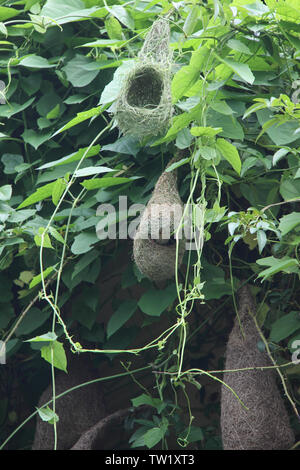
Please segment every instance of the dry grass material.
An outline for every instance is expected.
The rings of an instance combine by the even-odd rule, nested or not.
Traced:
[[[295,438],[289,422],[289,418],[281,395],[276,383],[276,373],[273,368],[263,370],[249,370],[237,372],[224,372],[223,381],[234,390],[249,410],[246,410],[228,388],[222,385],[221,408],[221,423],[222,437],[224,450],[277,450],[290,448],[294,442]],[[251,316],[255,316],[255,305],[248,286],[244,286],[239,293],[239,315],[244,334],[242,335],[239,323],[236,319],[227,344],[225,370],[253,367],[270,366],[272,364],[267,354],[259,351],[257,345],[260,337],[254,322]]]
[[[159,19],[153,25],[146,38],[142,49],[139,54],[134,68],[130,71],[126,77],[116,104],[115,116],[118,126],[122,133],[137,137],[141,140],[146,137],[155,136],[166,131],[169,125],[173,112],[171,93],[171,66],[172,54],[169,45],[169,39],[170,33],[169,24],[166,19]]]
[[[140,271],[150,279],[157,282],[169,279],[175,276],[176,259],[176,240],[178,245],[178,267],[181,264],[185,249],[185,241],[183,237],[177,240],[176,239],[176,231],[180,223],[183,210],[183,205],[178,192],[177,185],[177,175],[176,170],[171,172],[164,172],[158,180],[151,198],[142,215],[140,223],[134,238],[133,251],[135,261]],[[171,160],[170,164],[175,160]]]
[[[57,424],[57,450],[63,450],[70,449],[78,440],[83,433],[106,415],[103,398],[99,384],[95,383],[73,391],[56,400],[56,412],[60,418]],[[84,356],[76,356],[68,360],[68,374],[62,371],[57,374],[56,381],[56,395],[82,383],[96,378],[95,372],[90,366],[88,359]],[[38,418],[32,450],[50,450],[54,448],[54,434],[53,425],[43,421],[38,416]],[[51,384],[43,393],[39,401],[38,407],[42,407],[47,402],[52,399],[52,389]]]

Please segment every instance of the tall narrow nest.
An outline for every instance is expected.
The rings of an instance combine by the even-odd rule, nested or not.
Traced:
[[[146,37],[142,48],[137,59],[136,64],[126,77],[116,104],[115,117],[119,128],[124,134],[128,134],[137,137],[141,140],[145,137],[155,136],[163,132],[168,128],[173,112],[171,93],[171,71],[172,53],[169,44],[169,39],[170,33],[169,24],[166,19],[158,19],[154,24]]]
[[[181,225],[183,212],[183,205],[178,192],[177,185],[177,175],[176,170],[171,172],[164,172],[158,180],[152,195],[141,217],[139,226],[134,237],[133,249],[134,259],[140,271],[150,279],[157,282],[169,279],[175,276],[177,245],[178,243],[178,268],[181,264],[185,249],[185,242]]]
[[[275,450],[288,449],[294,443],[295,437],[290,425],[288,415],[282,398],[276,383],[276,372],[272,369],[248,370],[236,372],[224,372],[223,381],[234,390],[248,409],[244,408],[230,390],[223,385],[221,395],[221,425],[223,445],[225,450]],[[255,306],[249,288],[246,286],[239,291],[239,314],[241,323],[245,336],[243,336],[237,318],[227,343],[225,369],[228,370],[252,367],[270,366],[272,364],[268,356],[257,349],[257,345],[260,337],[252,317],[255,313]]]

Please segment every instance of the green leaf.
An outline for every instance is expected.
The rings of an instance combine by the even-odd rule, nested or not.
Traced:
[[[52,202],[56,207],[66,187],[66,181],[62,178],[60,178],[56,180],[52,191]]]
[[[281,232],[282,236],[284,236],[300,224],[300,213],[298,212],[293,212],[289,214],[284,216],[280,219],[280,222],[278,227]]]
[[[12,186],[10,185],[5,185],[1,187],[0,188],[0,201],[9,201],[11,199],[12,193]]]
[[[39,275],[35,276],[32,280],[29,286],[30,289],[34,287],[41,282],[42,277],[40,273]],[[43,277],[44,279],[49,276],[50,273],[54,270],[54,266],[51,266],[47,268],[43,271]]]
[[[137,302],[134,300],[125,300],[114,313],[110,318],[107,327],[107,336],[108,338],[121,328],[132,316],[135,312],[137,308]]]
[[[71,247],[71,250],[73,254],[82,254],[87,252],[91,250],[92,249],[92,245],[99,241],[98,237],[97,237],[96,233],[84,232],[76,236],[75,235],[74,241]]]
[[[144,435],[144,442],[146,446],[150,449],[160,442],[164,436],[165,434],[165,432],[159,427],[153,427],[153,428],[147,431]]]
[[[71,278],[73,279],[76,275],[77,275],[84,269],[98,258],[100,264],[100,259],[98,251],[94,249],[89,252],[80,258],[78,262],[75,265],[73,269]]]
[[[235,146],[230,143],[224,139],[223,138],[219,138],[218,140],[217,138],[217,147],[224,157],[231,165],[235,171],[239,174],[240,174],[241,168],[241,162],[240,157],[238,151]]]
[[[220,127],[218,128],[206,127],[195,126],[191,128],[190,131],[193,136],[201,136],[214,137],[214,136],[222,131],[222,128]]]
[[[105,22],[105,27],[107,31],[107,33],[110,39],[115,39],[122,40],[122,27],[120,23],[115,17],[111,16]]]
[[[229,47],[234,50],[245,54],[250,55],[252,54],[250,50],[242,41],[235,39],[230,39],[227,43],[228,47]]]
[[[96,167],[86,167],[75,171],[73,175],[75,177],[82,177],[89,176],[97,174],[105,173],[114,171],[115,170],[105,167],[100,166]]]
[[[70,121],[65,125],[54,133],[52,136],[53,137],[62,132],[82,122],[95,116],[98,116],[102,114],[108,106],[104,106],[102,107],[98,106],[89,110],[82,112],[77,113],[77,116]]]
[[[109,187],[121,184],[127,183],[136,179],[138,179],[138,177],[130,177],[132,178],[124,177],[104,177],[106,178],[102,178],[92,179],[86,180],[81,183],[79,183],[83,186],[88,190],[92,190],[96,189]]]
[[[122,6],[118,5],[114,5],[110,7],[107,7],[107,10],[123,24],[128,28],[132,30],[134,30],[135,25],[133,19],[127,9],[126,9]]]
[[[171,87],[172,93],[172,102],[175,103],[192,87],[199,77],[199,75],[202,70],[207,64],[210,54],[210,49],[206,46],[204,46],[193,52],[191,58],[190,62],[188,66],[184,66],[177,72],[175,74],[173,78]]]
[[[288,274],[295,271],[298,266],[298,262],[296,259],[292,258],[286,256],[282,258],[275,258],[273,256],[261,259],[256,261],[257,264],[270,266],[270,267],[260,272],[258,275],[259,278],[262,278],[262,282],[279,272],[284,272]]]
[[[19,63],[19,65],[20,65],[31,68],[51,68],[56,67],[56,64],[53,65],[49,64],[48,60],[40,56],[38,56],[34,54],[32,54],[22,59]]]
[[[135,408],[140,406],[143,405],[148,405],[157,408],[158,412],[161,412],[163,406],[163,408],[165,408],[167,404],[160,399],[158,398],[154,398],[151,396],[144,393],[135,398],[131,399],[132,404]]]
[[[67,360],[63,345],[63,344],[57,341],[53,341],[48,345],[41,348],[41,355],[45,360],[51,364],[53,363],[53,366],[67,373],[67,369],[66,368],[67,364]]]
[[[300,329],[300,320],[299,311],[293,311],[288,314],[283,316],[277,320],[272,324],[271,333],[270,331],[269,341],[273,341],[273,342],[277,343],[288,337],[296,331]]]
[[[300,181],[298,180],[294,180],[290,178],[286,178],[288,179],[283,179],[281,183],[280,184],[280,190],[279,190],[281,195],[285,201],[292,199],[296,199],[300,198]]]
[[[44,324],[51,314],[51,311],[45,312],[43,312],[39,309],[35,307],[32,307],[26,314],[22,321],[18,327],[15,333],[18,337],[23,335],[27,335],[35,330]]]
[[[81,45],[81,47],[97,47],[101,48],[112,47],[117,47],[119,48],[123,46],[126,42],[125,40],[111,39],[100,39],[93,42],[86,43]]]
[[[49,248],[53,249],[49,235],[46,233],[45,232],[46,229],[42,227],[39,228],[39,232],[38,234],[34,236],[34,239],[36,246],[42,246],[45,248]],[[41,235],[45,234],[44,235],[44,236]]]
[[[56,182],[52,182],[45,185],[40,188],[39,188],[31,195],[24,200],[17,208],[18,209],[29,206],[30,205],[43,200],[51,196]]]
[[[23,132],[22,136],[24,141],[32,146],[37,150],[40,145],[49,140],[51,136],[51,132],[37,132],[32,129],[27,129]]]
[[[262,230],[258,230],[256,233],[258,246],[259,250],[259,253],[261,253],[265,246],[267,241],[267,237],[265,232]]]
[[[232,59],[228,58],[222,58],[216,54],[215,53],[216,56],[220,61],[221,62],[225,64],[238,75],[244,80],[248,83],[253,84],[255,77],[252,72],[248,64],[242,63],[237,62]]]
[[[142,295],[138,303],[139,308],[146,314],[152,316],[160,316],[163,311],[173,303],[177,295],[176,287],[173,283],[163,290],[150,289]]]
[[[185,158],[183,159],[182,159],[173,163],[164,171],[169,172],[170,172],[179,167],[184,165],[185,164],[190,162],[190,158]]]
[[[30,106],[33,102],[35,98],[34,97],[22,104],[14,103],[12,102],[8,105],[0,105],[0,117],[4,117],[9,118],[18,113],[23,111]]]
[[[85,158],[88,158],[94,156],[98,154],[100,150],[100,145],[92,146],[88,151],[88,147],[80,149],[76,152],[56,160],[47,163],[37,168],[38,170],[50,168],[54,166],[64,165],[67,164],[72,163],[72,162],[81,160],[84,154],[86,153]]]
[[[52,342],[56,341],[57,337],[57,335],[53,332],[48,332],[48,333],[38,336],[35,337],[25,341],[23,342]]]
[[[24,161],[23,156],[18,154],[5,153],[4,155],[3,153],[1,160],[4,165],[4,173],[7,174],[13,174],[17,172],[15,168],[17,166],[23,163]]]
[[[47,407],[39,408],[37,408],[38,413],[40,417],[44,422],[49,422],[47,423],[52,424],[59,421],[59,418],[57,414],[51,409],[50,409],[48,405]]]
[[[46,116],[47,119],[55,119],[59,116],[60,112],[60,104],[58,103],[51,111],[50,110]]]
[[[18,10],[11,7],[6,7],[0,6],[0,21],[4,21],[6,20],[14,17],[17,16],[22,13],[22,10]]]
[[[68,81],[71,82],[74,87],[83,87],[91,83],[96,77],[100,73],[99,65],[92,59],[81,54],[76,54],[62,69],[66,74]]]

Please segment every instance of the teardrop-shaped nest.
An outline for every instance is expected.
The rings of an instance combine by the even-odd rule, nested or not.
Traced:
[[[247,370],[235,372],[224,372],[223,381],[233,389],[248,409],[244,408],[230,390],[223,385],[221,395],[221,425],[223,446],[225,450],[263,450],[288,449],[293,445],[295,438],[281,394],[276,383],[276,372],[272,368],[262,370]],[[258,350],[257,344],[260,339],[259,333],[253,320],[255,313],[255,305],[249,287],[246,286],[239,291],[239,314],[244,336],[242,333],[238,320],[236,319],[227,344],[225,370],[270,366],[272,364],[267,354]]]
[[[163,281],[171,278],[175,276],[177,249],[178,247],[178,268],[182,261],[185,250],[185,243],[182,230],[177,230],[181,223],[183,212],[183,205],[178,192],[177,185],[177,177],[176,170],[171,172],[164,172],[158,180],[152,195],[141,217],[140,223],[134,238],[133,249],[134,259],[140,271],[151,280],[156,281]]]
[[[171,67],[172,53],[169,44],[170,29],[167,19],[160,19],[153,23],[152,27],[145,39],[143,47],[140,52],[134,67],[126,76],[116,104],[115,117],[119,128],[123,134],[127,134],[137,137],[141,140],[145,137],[155,136],[166,131],[170,123],[173,112],[171,93]]]

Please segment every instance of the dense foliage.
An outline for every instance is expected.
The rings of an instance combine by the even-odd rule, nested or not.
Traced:
[[[0,241],[0,333],[6,342],[7,366],[0,366],[0,429],[1,443],[33,411],[42,390],[51,378],[51,367],[66,370],[65,348],[110,351],[97,354],[98,361],[113,357],[112,350],[131,350],[137,330],[135,318],[142,315],[144,329],[167,316],[176,327],[157,341],[150,360],[166,374],[156,381],[156,387],[133,397],[133,405],[151,404],[155,412],[153,418],[141,421],[128,446],[167,447],[169,434],[175,430],[178,445],[193,445],[202,448],[222,448],[218,425],[219,399],[201,406],[206,417],[214,416],[207,426],[191,418],[184,423],[176,403],[176,390],[181,390],[189,404],[186,384],[199,387],[199,402],[203,403],[202,377],[215,368],[222,370],[223,360],[216,348],[224,345],[235,314],[236,303],[234,293],[241,284],[251,283],[257,299],[259,324],[268,340],[257,345],[262,349],[270,347],[277,364],[291,363],[281,369],[287,380],[289,409],[295,432],[300,432],[295,410],[300,399],[299,366],[290,362],[300,336],[299,298],[300,158],[300,106],[299,102],[300,16],[297,0],[270,0],[253,2],[246,0],[169,1],[75,0],[0,0],[0,78],[4,83],[5,102],[0,105]],[[193,207],[193,223],[204,243],[187,253],[178,277],[160,288],[141,275],[131,259],[132,241],[98,239],[96,225],[107,218],[96,213],[100,204],[109,203],[118,208],[119,196],[126,195],[130,204],[147,203],[154,185],[168,162],[179,148],[183,156],[171,169],[178,168],[180,196]],[[173,119],[168,133],[141,141],[129,135],[120,136],[113,118],[114,103],[120,92],[124,75],[131,68],[151,25],[161,15],[168,15],[171,30]],[[99,315],[108,300],[97,280],[112,260],[117,261],[110,277],[120,274],[118,260],[124,252],[129,253],[127,266],[116,288],[112,315],[106,324]],[[33,428],[24,426],[7,446],[22,448],[30,446]],[[139,299],[123,300],[119,293],[138,286],[144,290]],[[221,374],[211,374],[209,380],[220,386]],[[131,217],[119,210],[117,220]],[[17,407],[21,396],[21,412]]]

